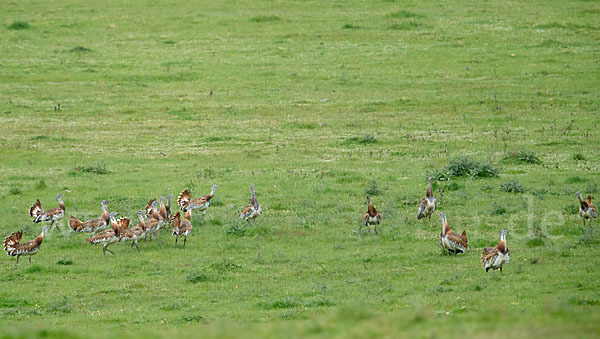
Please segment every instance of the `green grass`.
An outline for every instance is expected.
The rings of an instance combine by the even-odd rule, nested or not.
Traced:
[[[221,185],[206,215],[193,214],[193,230],[184,249],[164,230],[157,241],[139,243],[140,252],[123,244],[110,245],[115,257],[85,242],[86,236],[51,229],[31,267],[24,256],[16,267],[13,258],[3,255],[0,267],[0,332],[2,337],[174,336],[241,337],[592,337],[600,335],[598,284],[599,235],[596,224],[584,227],[577,213],[576,191],[597,196],[600,179],[598,75],[598,2],[577,0],[523,1],[516,3],[481,1],[263,1],[229,2],[105,1],[37,2],[25,0],[2,5],[0,107],[0,237],[23,229],[23,240],[34,239],[42,228],[28,217],[28,208],[38,197],[45,208],[56,207],[55,195],[63,192],[67,210],[62,230],[70,215],[86,219],[99,217],[101,199],[111,200],[110,209],[130,218],[152,198],[190,188],[194,197],[207,194],[212,184]],[[416,210],[431,173],[442,174],[433,191],[452,228],[467,231],[470,249],[465,255],[443,257],[437,243],[441,223],[437,214],[430,221],[416,220]],[[481,248],[497,244],[500,229],[509,229],[508,242],[512,257],[504,272],[485,272],[480,264]],[[359,229],[368,192],[384,219],[376,236]],[[248,202],[251,183],[265,211],[256,223],[239,222],[237,215]],[[509,194],[500,187],[510,181],[528,189],[520,194]],[[527,150],[525,161],[503,158],[513,150]],[[9,28],[17,20],[27,20],[29,29]]]

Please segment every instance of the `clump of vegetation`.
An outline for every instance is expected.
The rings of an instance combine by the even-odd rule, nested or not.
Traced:
[[[212,268],[218,271],[222,272],[233,271],[238,269],[242,267],[241,266],[235,263],[232,258],[226,258],[222,260],[223,261],[212,263],[211,266]]]
[[[454,181],[445,186],[445,190],[450,191],[456,191],[460,189],[462,187],[456,182]],[[435,181],[432,188],[435,190],[435,183],[436,183]]]
[[[447,180],[452,177],[464,177],[479,178],[494,177],[498,175],[499,171],[488,161],[477,161],[467,156],[463,156],[450,160],[447,166],[443,169],[433,173],[431,176],[436,180]]]
[[[500,188],[503,191],[511,193],[522,193],[526,191],[525,187],[523,185],[516,181],[510,181],[501,185]]]
[[[563,209],[565,213],[570,214],[578,214],[580,205],[579,203],[572,203],[565,205]]]
[[[537,155],[533,151],[523,150],[513,151],[508,153],[504,155],[503,161],[507,163],[517,164],[519,163],[538,164],[542,162]]]
[[[187,273],[186,278],[187,281],[193,283],[204,282],[209,280],[209,279],[208,275],[203,272],[196,270],[192,270]]]
[[[275,301],[271,303],[263,303],[263,308],[268,309],[283,309],[299,307],[301,304],[296,299],[289,296],[287,296],[283,298]]]
[[[245,223],[239,222],[237,219],[236,221],[232,222],[229,227],[224,232],[228,235],[232,235],[241,236],[245,235],[246,231],[246,227]]]
[[[420,18],[424,17],[424,15],[408,11],[404,10],[398,10],[400,11],[393,12],[389,14],[390,17],[395,18]]]
[[[13,195],[20,195],[22,193],[21,189],[17,186],[12,186],[9,191],[10,194]]]
[[[369,182],[366,189],[366,193],[372,196],[376,196],[381,194],[382,192],[375,180],[373,180]]]
[[[355,25],[348,23],[347,23],[342,26],[343,29],[358,29],[361,27],[359,26]]]
[[[62,265],[72,265],[73,263],[72,259],[64,257],[63,257],[57,261],[57,264]]]
[[[208,319],[198,314],[193,314],[189,315],[186,315],[182,317],[182,321],[189,323],[189,322],[193,322],[208,323]]]
[[[84,53],[93,51],[91,49],[81,46],[76,46],[69,50],[69,52]]]
[[[600,237],[598,236],[598,232],[596,228],[594,227],[585,227],[583,233],[584,234],[579,237],[578,243],[580,244],[587,245],[596,245],[600,244]]]
[[[68,300],[66,296],[62,296],[50,303],[47,309],[49,313],[70,313],[71,311],[71,307]]]
[[[106,166],[104,163],[98,163],[94,165],[84,166],[80,166],[76,167],[73,171],[73,173],[78,173],[76,172],[82,173],[103,174],[107,174],[111,172]]]
[[[407,21],[409,22],[395,23],[387,27],[392,30],[409,30],[421,27],[424,25],[422,24],[417,22],[411,21]]]
[[[345,139],[342,144],[346,145],[357,144],[362,144],[364,145],[369,144],[373,144],[378,142],[375,136],[370,134],[367,134],[361,137],[356,136]]]
[[[278,16],[274,15],[259,15],[261,16],[256,16],[249,19],[250,21],[257,22],[267,22],[278,21],[282,19]]]
[[[578,153],[573,154],[572,159],[572,160],[581,161],[585,161],[586,159],[584,155],[584,154],[578,152]]]
[[[581,183],[588,181],[586,178],[584,178],[577,176],[572,176],[568,178],[567,178],[565,182],[568,184]]]
[[[14,21],[10,26],[9,24],[8,29],[13,30],[22,30],[31,28],[31,26],[25,21]]]
[[[41,179],[36,183],[35,188],[38,190],[42,190],[46,188],[47,186],[45,182],[45,180]]]
[[[543,246],[545,245],[544,240],[539,237],[535,237],[537,238],[532,238],[527,241],[526,243],[529,248],[531,248]]]
[[[502,215],[507,213],[507,211],[506,207],[503,206],[496,203],[494,203],[490,214],[493,215]]]

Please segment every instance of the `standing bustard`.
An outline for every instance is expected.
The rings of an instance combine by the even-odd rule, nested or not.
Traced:
[[[199,198],[191,199],[190,196],[190,191],[187,189],[182,192],[178,197],[177,202],[180,207],[182,211],[186,211],[189,209],[198,209],[205,215],[206,210],[210,205],[210,201],[214,196],[217,187],[220,187],[217,185],[212,185],[211,193],[205,196]]]
[[[592,199],[591,195],[588,195],[588,200],[586,201],[582,196],[580,192],[575,192],[578,197],[580,202],[579,215],[583,220],[584,225],[586,225],[586,220],[589,220],[591,225],[592,220],[598,216],[598,212],[596,208],[597,207],[594,207],[592,203]]]
[[[51,221],[50,228],[51,229],[55,222],[61,221],[64,216],[65,212],[65,204],[62,199],[63,194],[56,195],[56,199],[60,206],[44,211],[42,207],[39,198],[30,208],[30,216],[34,217],[33,223],[36,223],[48,221]],[[57,229],[61,230],[60,229],[57,224]]]
[[[184,237],[184,243],[183,247],[185,247],[188,235],[192,232],[191,213],[192,209],[188,209],[185,214],[183,219],[180,218],[180,212],[177,212],[171,221],[172,236],[176,236],[176,243],[177,245],[179,235]]]
[[[428,177],[428,184],[427,188],[426,197],[421,200],[418,206],[418,212],[417,219],[429,218],[431,221],[431,217],[437,208],[437,200],[433,197],[432,188],[432,177]]]
[[[101,200],[101,207],[103,212],[100,217],[83,222],[71,215],[69,222],[69,226],[74,232],[79,233],[90,233],[93,235],[109,227],[110,218],[107,206],[109,202],[105,200]]]
[[[439,211],[442,221],[442,231],[438,239],[439,244],[442,248],[442,249],[446,250],[449,256],[451,251],[456,256],[457,253],[465,253],[468,248],[468,242],[465,231],[460,235],[451,229],[448,224],[445,213]]]
[[[21,231],[13,233],[9,236],[5,238],[4,245],[4,249],[7,253],[7,255],[18,257],[16,262],[18,265],[19,257],[22,255],[28,255],[30,264],[31,264],[31,256],[36,254],[40,248],[44,237],[47,231],[51,226],[46,225],[42,229],[41,234],[32,240],[24,243],[20,243],[22,237],[22,233]]]
[[[376,209],[372,203],[369,195],[367,193],[366,197],[367,205],[368,209],[367,210],[363,217],[363,222],[368,229],[369,234],[371,230],[370,227],[372,225],[374,225],[374,233],[377,234],[377,227],[380,223],[382,218],[380,212]]]
[[[136,226],[127,229],[122,232],[120,236],[119,242],[128,241],[128,240],[132,241],[131,246],[132,247],[135,245],[139,253],[138,240],[144,236],[146,230],[145,223],[143,218],[144,210],[139,210],[137,214],[138,216],[139,222]]]
[[[107,251],[114,255],[115,253],[107,248],[111,244],[119,240],[119,235],[122,230],[126,229],[129,223],[129,219],[121,218],[117,221],[114,217],[119,213],[115,212],[110,212],[111,228],[98,233],[94,236],[90,236],[87,240],[88,243],[93,244],[103,244],[103,255]]]
[[[258,216],[262,215],[262,207],[257,201],[254,189],[255,189],[255,184],[250,186],[251,197],[251,201],[243,210],[238,216],[240,219],[244,219],[245,221],[249,221],[250,219],[257,220]]]
[[[503,265],[509,263],[510,259],[510,254],[507,245],[506,238],[506,234],[510,231],[506,230],[502,230],[500,242],[495,247],[489,248],[485,248],[482,254],[482,262],[487,273],[490,268],[494,270],[498,269],[502,272]]]

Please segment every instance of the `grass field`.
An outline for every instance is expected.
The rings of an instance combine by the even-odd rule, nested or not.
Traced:
[[[0,257],[0,337],[174,336],[189,335],[216,337],[323,336],[350,337],[524,337],[539,336],[598,337],[600,333],[600,231],[581,223],[575,191],[600,197],[599,1],[392,1],[64,1],[60,4],[27,0],[3,2],[0,20],[0,237],[22,229],[26,241],[38,235],[42,226],[32,223],[27,209],[38,197],[46,208],[57,206],[53,196],[63,192],[67,208],[63,230],[70,215],[85,219],[99,216],[101,199],[111,200],[110,209],[130,218],[152,198],[190,188],[194,196],[207,195],[212,184],[220,185],[206,216],[193,215],[194,230],[183,250],[165,230],[157,241],[140,243],[140,254],[121,243],[110,247],[117,255],[102,257],[102,248],[85,243],[86,235],[51,230],[30,266],[26,258]],[[465,157],[491,165],[499,175],[479,178],[477,172],[436,182],[433,189],[452,228],[467,231],[470,248],[466,255],[444,257],[436,241],[442,226],[437,213],[430,222],[416,220],[417,204],[424,195],[429,174],[444,175]],[[480,262],[482,247],[496,245],[501,228],[509,228],[508,243],[512,257],[504,272],[484,272]],[[384,217],[380,235],[370,235],[359,228],[367,191]],[[248,225],[235,217],[248,201],[251,183],[265,211],[257,223]]]

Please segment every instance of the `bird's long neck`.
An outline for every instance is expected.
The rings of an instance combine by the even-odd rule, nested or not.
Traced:
[[[167,197],[167,206],[169,207],[171,206],[171,202],[173,194],[169,194]]]
[[[184,217],[186,219],[190,221],[191,221],[191,209],[188,209],[185,214]]]
[[[251,192],[251,199],[252,205],[255,207],[253,208],[258,208],[258,204],[256,198],[255,192],[253,187],[250,188]]]
[[[588,201],[588,206],[593,206],[592,202],[592,198],[591,195],[588,195],[588,199],[587,203]]]
[[[43,236],[44,238],[47,231],[47,229],[43,229],[42,232],[39,237],[41,238],[39,239],[43,239]],[[41,243],[41,240],[40,241]]]
[[[63,210],[65,210],[65,206],[66,208],[64,201],[60,198],[57,199],[57,200],[59,204],[59,207]]]
[[[104,204],[102,204],[103,215],[106,214],[108,214],[109,213],[106,205]]]
[[[505,243],[504,244],[508,243],[506,241],[506,233],[502,233],[504,234],[501,234],[501,242]]]
[[[214,195],[216,191],[216,187],[214,185],[211,190],[211,193],[209,195],[211,199]]]
[[[583,198],[579,192],[576,193],[579,199],[581,205],[585,207],[587,207],[587,203]]]
[[[427,197],[429,198],[433,197],[432,190],[431,178],[429,178],[428,181],[427,193]]]
[[[162,197],[160,197],[159,202],[160,208],[161,208],[165,207],[164,202],[164,198]]]
[[[444,236],[451,230],[448,224],[445,216],[442,216],[442,236]]]

